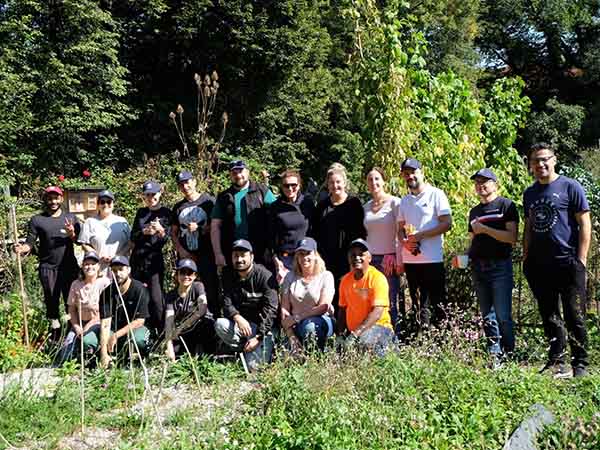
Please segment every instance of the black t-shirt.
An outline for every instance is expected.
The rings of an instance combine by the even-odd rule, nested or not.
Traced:
[[[32,217],[29,223],[28,234],[26,242],[31,248],[35,248],[38,241],[37,254],[39,259],[40,267],[49,268],[56,268],[61,267],[66,268],[77,267],[77,262],[74,255],[73,240],[69,237],[65,227],[65,219],[69,219],[74,225],[75,229],[75,235],[78,236],[80,231],[81,226],[78,220],[73,214],[63,212],[57,217],[53,217],[45,212]]]
[[[127,317],[123,308],[117,289],[113,282],[101,294],[99,307],[101,319],[112,318],[111,327],[113,331],[119,330],[127,325]],[[125,304],[128,317],[131,322],[139,318],[147,319],[149,316],[148,306],[149,302],[149,293],[147,288],[139,281],[132,279],[129,288],[123,295],[123,300]]]
[[[161,271],[164,267],[164,262],[162,254],[162,249],[168,240],[170,233],[170,227],[172,215],[170,208],[162,207],[153,211],[146,207],[138,209],[135,217],[131,234],[131,239],[135,245],[131,258],[131,264],[135,269],[147,271],[153,269]],[[161,237],[157,235],[145,235],[142,230],[153,221],[158,220],[165,231],[165,236]]]
[[[200,310],[202,305],[207,305],[206,292],[202,282],[194,282],[192,285],[185,298],[181,297],[176,288],[165,295],[165,308],[167,312],[171,310],[174,312],[175,326],[177,326],[190,315],[199,310]],[[212,314],[208,309],[203,317],[212,318]]]
[[[349,271],[349,266],[347,252],[352,241],[358,238],[366,239],[367,234],[364,224],[364,210],[361,202],[357,197],[349,195],[345,201],[338,205],[333,205],[329,196],[317,205],[312,223],[312,235],[318,243],[318,249],[326,264],[327,269],[333,273],[335,278],[339,278]]]
[[[515,222],[518,224],[519,218],[517,209],[514,203],[509,199],[502,197],[498,197],[487,204],[480,204],[471,209],[469,216],[469,224],[468,231],[473,232],[471,222],[477,218],[485,225],[498,230],[506,230],[506,222]],[[501,242],[486,234],[481,233],[474,236],[469,253],[470,259],[501,259],[510,258],[512,251],[512,245],[507,243]]]
[[[309,225],[314,213],[315,208],[311,198],[300,194],[296,202],[292,204],[285,201],[280,197],[272,204],[270,205],[268,231],[271,249],[275,252],[292,252],[296,247],[299,241],[305,237],[309,229]]]
[[[215,200],[213,196],[203,193],[195,201],[189,201],[184,199],[174,205],[172,212],[172,224],[179,227],[178,236],[179,241],[183,248],[192,253],[206,256],[212,258],[212,247],[210,239],[210,232],[204,233],[203,227],[209,223]],[[199,229],[193,233],[188,232],[186,222],[197,222]]]

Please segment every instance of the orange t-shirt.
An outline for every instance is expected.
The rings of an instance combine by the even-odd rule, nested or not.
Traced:
[[[361,280],[355,280],[353,271],[347,274],[341,279],[339,293],[339,306],[346,309],[346,323],[349,330],[354,331],[367,317],[374,307],[385,307],[384,311],[381,317],[376,324],[385,327],[392,328],[389,312],[389,289],[386,276],[371,265]]]

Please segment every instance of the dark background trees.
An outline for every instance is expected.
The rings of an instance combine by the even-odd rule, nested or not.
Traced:
[[[354,69],[355,20],[347,13],[358,1],[278,0],[125,0],[120,2],[83,0],[4,0],[0,8],[0,176],[24,184],[31,176],[70,175],[109,164],[118,170],[142,163],[145,156],[172,154],[181,147],[168,115],[180,103],[185,110],[186,129],[191,129],[196,98],[194,73],[219,72],[221,86],[217,109],[230,114],[223,156],[242,155],[274,169],[287,165],[295,166],[316,177],[334,160],[360,165],[365,158],[364,117]],[[388,19],[408,20],[412,32],[423,34],[426,49],[418,52],[427,70],[435,76],[450,70],[469,82],[483,99],[495,80],[518,75],[525,81],[524,92],[532,99],[532,111],[515,143],[521,152],[532,142],[540,139],[552,141],[569,160],[577,159],[583,149],[596,146],[600,135],[598,124],[600,66],[598,0],[565,1],[561,0],[456,0],[368,1],[386,12]]]

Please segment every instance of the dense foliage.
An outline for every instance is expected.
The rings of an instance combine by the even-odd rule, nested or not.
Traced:
[[[377,2],[344,0],[329,2],[294,1],[266,2],[260,1],[162,0],[131,2],[6,0],[0,9],[0,93],[0,176],[21,187],[62,174],[68,177],[106,166],[120,170],[162,155],[184,155],[168,115],[180,103],[185,111],[185,130],[192,130],[196,105],[194,74],[218,71],[221,88],[216,111],[229,113],[222,159],[241,155],[259,162],[265,168],[278,170],[287,165],[298,167],[319,182],[326,166],[337,159],[351,167],[354,179],[359,180],[379,139],[386,144],[377,151],[387,152],[387,160],[418,149],[429,163],[436,159],[437,170],[458,171],[456,155],[467,154],[464,172],[486,161],[505,168],[507,160],[511,179],[520,179],[518,159],[512,148],[526,119],[528,104],[521,92],[532,93],[529,72],[510,71],[523,77],[525,84],[489,70],[491,55],[502,42],[502,27],[489,25],[496,13],[498,22],[513,20],[503,8],[480,0],[406,1]],[[586,131],[578,124],[587,114],[566,104],[559,90],[534,104],[537,112],[520,141],[548,136],[573,154]],[[587,16],[574,7],[563,34],[571,32]],[[446,187],[463,190],[464,176],[449,175]],[[547,21],[563,10],[548,9]]]

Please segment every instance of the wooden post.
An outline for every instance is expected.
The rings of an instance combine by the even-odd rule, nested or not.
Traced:
[[[30,344],[28,327],[27,308],[27,294],[25,288],[22,266],[21,255],[15,252],[16,253],[17,269],[19,281],[22,308],[23,320],[25,343],[28,348]],[[15,245],[18,244],[18,230],[16,218],[16,209],[14,203],[10,202],[10,209],[9,213],[14,242]],[[8,201],[10,197],[10,194],[8,186],[4,186],[4,195]]]

